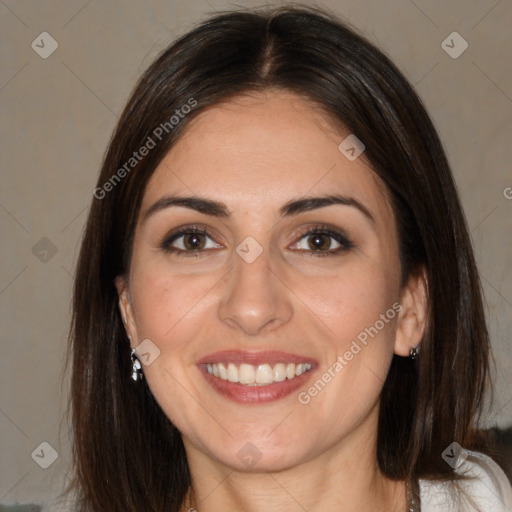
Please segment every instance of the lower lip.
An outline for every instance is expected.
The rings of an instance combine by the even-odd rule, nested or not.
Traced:
[[[265,403],[272,402],[283,398],[291,394],[299,388],[303,386],[313,372],[314,368],[292,379],[287,379],[281,382],[276,382],[266,385],[245,385],[224,380],[208,373],[205,366],[201,365],[200,369],[208,383],[220,394],[235,402],[248,404]]]

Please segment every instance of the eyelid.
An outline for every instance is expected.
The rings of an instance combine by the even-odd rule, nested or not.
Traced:
[[[187,251],[173,247],[171,244],[180,238],[188,234],[200,234],[211,239],[215,244],[220,245],[215,239],[214,235],[212,235],[211,230],[206,225],[198,224],[191,224],[178,227],[174,229],[163,237],[158,246],[165,251],[173,253],[197,255],[205,250],[195,251]]]
[[[299,228],[299,238],[295,234],[294,238],[295,242],[293,242],[292,246],[297,244],[306,237],[316,234],[323,234],[335,240],[340,244],[339,248],[324,251],[318,250],[319,251],[301,249],[298,251],[308,252],[314,255],[324,256],[336,254],[354,248],[354,244],[349,236],[342,229],[329,225],[321,223]]]

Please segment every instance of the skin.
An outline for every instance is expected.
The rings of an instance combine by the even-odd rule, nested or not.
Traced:
[[[348,134],[332,124],[315,106],[287,91],[269,91],[240,97],[205,110],[194,119],[154,173],[145,192],[136,229],[130,273],[116,279],[122,315],[133,348],[147,338],[159,348],[161,354],[143,371],[151,390],[166,415],[181,430],[192,475],[191,504],[201,512],[224,510],[265,511],[403,511],[406,507],[404,482],[391,482],[379,472],[376,457],[377,425],[380,393],[394,353],[403,356],[420,343],[425,326],[426,283],[422,274],[401,285],[396,222],[383,184],[366,163],[363,155],[351,163],[337,148]],[[218,394],[206,381],[196,365],[197,360],[220,349],[279,350],[313,358],[319,363],[304,389],[319,379],[365,328],[371,326],[397,301],[403,308],[306,406],[299,402],[295,393],[269,404],[238,404]],[[201,239],[207,246],[190,257],[166,252],[160,247],[161,240],[181,226],[196,223],[208,228],[212,236]],[[224,202],[231,215],[221,219],[182,207],[168,207],[144,218],[151,205],[166,195],[200,196]],[[356,199],[370,211],[373,221],[354,206],[333,205],[281,218],[278,211],[289,200],[336,193]],[[304,233],[319,222],[346,233],[355,247],[323,257],[313,252]],[[264,249],[255,261],[247,264],[234,249],[249,235]],[[262,457],[249,469],[236,454],[249,441]],[[338,247],[337,242],[326,235],[324,251]],[[173,243],[183,250],[183,237]]]

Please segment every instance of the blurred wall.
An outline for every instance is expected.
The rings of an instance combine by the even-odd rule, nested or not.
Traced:
[[[67,382],[62,380],[69,316],[70,294],[78,247],[100,164],[109,137],[134,82],[161,49],[209,13],[236,6],[262,5],[247,1],[234,3],[212,0],[165,1],[161,0],[53,0],[49,2],[5,0],[0,3],[0,22],[2,43],[0,80],[2,168],[0,194],[0,227],[2,235],[0,298],[2,347],[0,361],[0,503],[35,501],[47,504],[47,510],[61,510],[57,496],[65,481],[69,463],[68,425],[64,417]],[[512,131],[511,2],[504,0],[443,1],[439,0],[333,0],[320,3],[344,17],[386,52],[416,87],[443,138],[463,201],[480,268],[496,360],[496,403],[487,424],[509,425],[512,417],[512,361],[511,348],[512,288],[509,269],[512,258],[511,230],[512,188],[511,161]]]

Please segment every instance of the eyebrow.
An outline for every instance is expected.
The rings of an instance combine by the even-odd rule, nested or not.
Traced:
[[[194,210],[200,213],[211,216],[221,218],[227,218],[231,215],[228,207],[222,202],[195,196],[165,196],[154,203],[145,213],[142,220],[143,224],[150,217],[156,213],[170,207],[182,207]],[[353,207],[357,209],[373,222],[376,221],[368,209],[360,202],[354,198],[338,195],[324,195],[326,196],[308,197],[289,201],[282,206],[279,212],[281,217],[295,216],[301,213],[334,205],[341,205]]]

